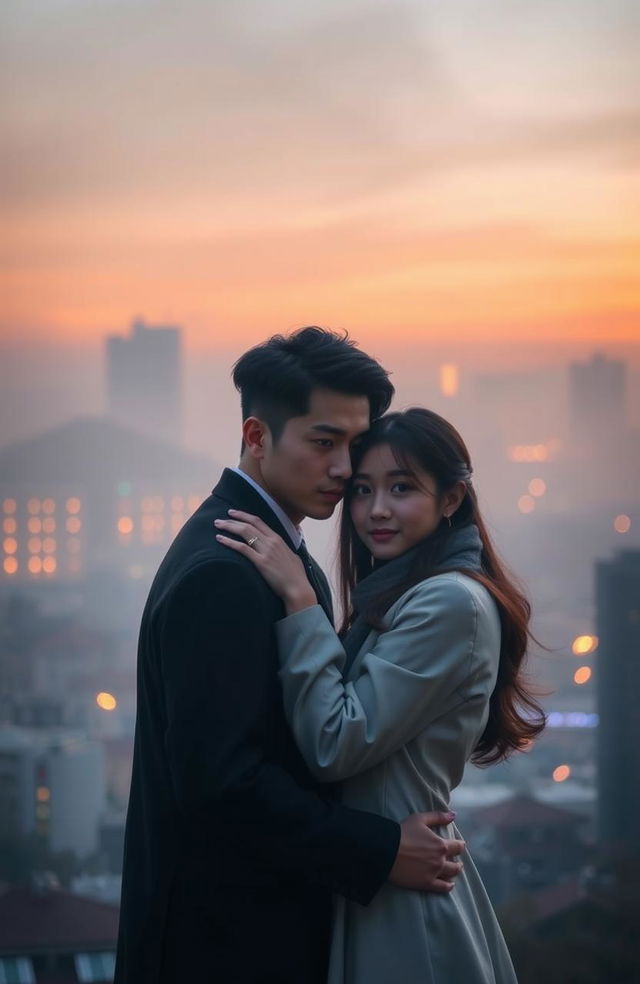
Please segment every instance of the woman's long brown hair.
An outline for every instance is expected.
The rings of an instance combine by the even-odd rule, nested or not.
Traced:
[[[467,486],[464,498],[452,518],[452,528],[443,520],[435,532],[424,541],[424,549],[418,553],[409,576],[390,590],[380,594],[362,614],[373,627],[384,631],[384,616],[391,605],[413,585],[445,570],[437,565],[436,559],[452,530],[473,524],[478,528],[482,544],[480,571],[462,570],[464,574],[483,584],[495,600],[501,622],[501,643],[497,680],[491,697],[487,724],[471,758],[476,765],[486,765],[505,759],[514,751],[526,748],[545,726],[545,715],[524,675],[524,664],[530,637],[530,604],[514,578],[499,559],[479,510],[476,494],[471,481],[472,468],[468,451],[461,437],[451,424],[434,412],[421,408],[412,408],[401,413],[391,413],[376,421],[354,449],[352,462],[354,476],[365,454],[375,445],[388,444],[401,467],[411,470],[419,468],[433,477],[440,497],[461,481]],[[354,620],[351,598],[353,589],[372,569],[373,558],[356,533],[350,515],[351,486],[348,487],[343,507],[340,534],[340,582],[344,616],[341,632],[346,632]]]

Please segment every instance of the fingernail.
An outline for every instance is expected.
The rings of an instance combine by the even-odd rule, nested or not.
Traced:
[[[217,520],[214,520],[214,524],[216,527],[220,525],[223,521],[219,519],[215,519]]]
[[[233,514],[237,512],[237,510],[233,509],[229,509],[228,512],[229,514]]]
[[[451,820],[455,819],[457,815],[456,812],[450,811],[448,811],[445,815]]]

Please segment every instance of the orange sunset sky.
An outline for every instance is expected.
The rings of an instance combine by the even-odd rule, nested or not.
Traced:
[[[640,220],[640,93],[638,61],[640,6],[624,0],[308,0],[158,0],[4,0],[2,12],[2,128],[4,147],[1,332],[6,351],[42,351],[53,346],[97,347],[106,331],[124,330],[133,315],[184,325],[189,352],[241,349],[270,333],[310,322],[348,329],[363,343],[486,345],[498,354],[512,344],[632,346],[640,340],[639,234]]]

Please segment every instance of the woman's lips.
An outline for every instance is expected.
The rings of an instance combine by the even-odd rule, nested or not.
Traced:
[[[391,539],[396,535],[398,531],[381,529],[383,530],[374,530],[370,532],[370,536],[375,542],[382,543],[387,542]]]

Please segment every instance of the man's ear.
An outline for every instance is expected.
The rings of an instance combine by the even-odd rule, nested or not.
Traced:
[[[242,429],[245,452],[255,459],[260,459],[264,457],[264,451],[266,443],[270,435],[269,428],[265,422],[256,417],[252,416],[244,420]]]

